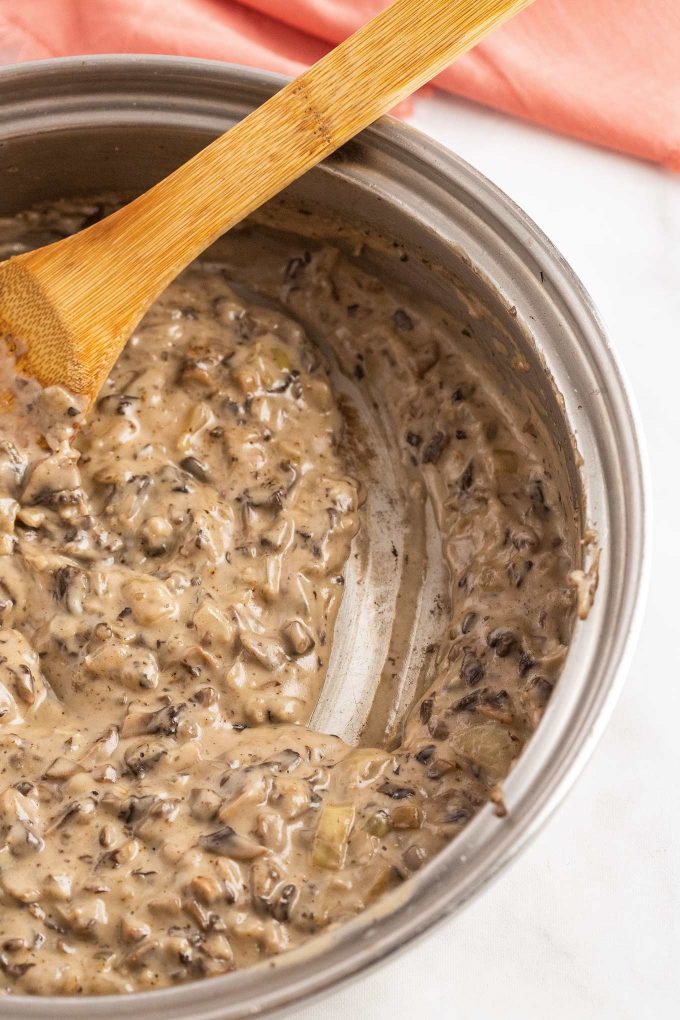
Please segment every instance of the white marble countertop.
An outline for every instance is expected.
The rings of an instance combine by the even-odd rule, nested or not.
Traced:
[[[680,176],[563,138],[462,101],[436,95],[418,101],[412,122],[476,166],[522,206],[567,257],[597,303],[640,405],[652,469],[655,534],[651,590],[643,632],[624,692],[602,741],[571,794],[532,845],[504,876],[466,910],[392,963],[316,1004],[297,1011],[297,1020],[344,1020],[356,1018],[479,1020],[665,1020],[680,1015],[680,742],[680,459]]]

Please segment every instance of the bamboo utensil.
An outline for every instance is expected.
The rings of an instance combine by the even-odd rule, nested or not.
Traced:
[[[529,4],[532,0],[396,0],[383,12],[233,128],[139,198],[78,234],[0,264],[0,334],[17,360],[17,371],[45,386],[59,384],[92,403],[127,340],[150,305],[175,276],[218,237],[433,76],[498,25]]]

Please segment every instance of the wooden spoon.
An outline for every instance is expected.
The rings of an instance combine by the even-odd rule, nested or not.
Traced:
[[[444,66],[532,0],[398,0],[237,125],[136,200],[78,234],[0,264],[0,332],[16,359],[18,372],[46,386],[58,383],[92,403],[126,342],[145,312],[170,281],[215,239],[440,71]]]

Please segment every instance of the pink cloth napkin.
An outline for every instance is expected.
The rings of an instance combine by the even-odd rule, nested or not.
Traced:
[[[680,0],[539,0],[441,74],[435,82],[441,88],[588,141],[630,153],[680,170]],[[231,61],[293,74],[307,66],[387,4],[385,0],[109,0],[0,0],[0,61],[6,63],[58,56],[119,52],[180,54]]]

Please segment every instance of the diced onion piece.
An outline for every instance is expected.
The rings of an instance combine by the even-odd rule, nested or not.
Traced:
[[[313,844],[312,861],[315,866],[331,870],[339,870],[344,866],[349,836],[354,822],[355,810],[354,805],[326,805],[321,812]]]

